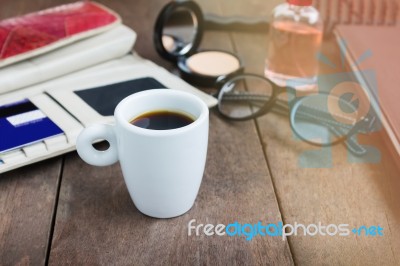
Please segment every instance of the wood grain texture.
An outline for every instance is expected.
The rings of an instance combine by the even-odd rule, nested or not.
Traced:
[[[237,124],[227,123],[213,113],[211,113],[209,146],[206,170],[199,194],[194,206],[188,213],[173,219],[154,219],[143,215],[137,211],[129,196],[118,164],[103,168],[92,167],[82,162],[76,154],[67,155],[60,193],[58,209],[50,258],[50,265],[76,264],[103,265],[189,265],[241,265],[245,264],[274,265],[289,265],[293,263],[288,244],[279,238],[265,237],[257,237],[251,241],[247,241],[242,237],[188,236],[188,222],[195,218],[197,223],[227,224],[237,221],[245,223],[255,223],[268,217],[268,221],[278,223],[281,219],[271,180],[253,121]],[[131,1],[105,3],[121,14],[126,24],[138,31],[138,41],[135,49],[142,55],[158,63],[171,68],[172,66],[162,61],[151,48],[152,23],[164,3],[160,1],[137,1],[135,10],[124,11]],[[204,37],[202,48],[233,50],[229,34],[207,33]],[[212,1],[203,1],[203,7],[220,12],[219,6]]]
[[[211,112],[209,149],[206,170],[198,198],[192,210],[178,218],[160,220],[147,217],[137,211],[126,189],[119,165],[97,168],[85,165],[74,152],[67,155],[62,180],[59,179],[62,160],[57,158],[0,175],[0,265],[39,265],[45,262],[48,241],[51,234],[51,222],[59,181],[61,186],[49,261],[51,265],[77,264],[92,265],[185,265],[246,265],[290,265],[294,263],[301,265],[399,265],[400,235],[400,175],[397,167],[382,147],[382,161],[377,164],[348,163],[346,149],[340,145],[332,149],[332,166],[323,170],[299,167],[299,156],[302,152],[316,149],[294,139],[286,118],[272,114],[244,123],[229,123]],[[230,223],[236,221],[244,223],[268,222],[303,223],[347,223],[354,227],[364,225],[381,225],[384,229],[384,237],[377,238],[361,236],[337,237],[314,237],[304,236],[290,237],[288,243],[272,237],[257,237],[250,242],[241,237],[187,236],[187,223],[194,218],[197,223]],[[152,27],[158,12],[167,1],[123,1],[104,1],[103,3],[120,13],[125,23],[138,33],[135,51],[176,73],[174,66],[156,56],[152,41]],[[201,47],[235,51],[240,55],[248,72],[263,74],[267,38],[256,34],[207,32]],[[272,1],[199,1],[204,11],[225,15],[238,15],[269,14]],[[15,0],[1,0],[0,19],[73,1],[51,0],[31,1]],[[331,41],[324,45],[324,52],[336,61],[340,60],[336,44]],[[363,138],[361,142],[381,147],[381,140],[376,136],[372,138]],[[325,161],[319,152],[303,157],[310,162]],[[324,69],[324,73],[334,73],[338,70]]]
[[[335,146],[327,153],[320,153],[318,149],[295,139],[287,119],[272,113],[257,119],[258,126],[276,190],[278,201],[281,207],[284,223],[319,224],[349,224],[351,228],[362,226],[381,225],[384,229],[384,237],[359,236],[351,235],[346,237],[302,236],[290,237],[289,241],[295,263],[301,265],[399,265],[400,257],[398,252],[400,244],[400,235],[399,231],[400,221],[400,174],[397,166],[383,146],[379,136],[361,138],[361,143],[374,146],[380,149],[382,158],[380,162],[374,164],[349,162],[347,150],[343,145]],[[257,36],[237,33],[234,37],[234,41],[237,46],[237,50],[245,59],[248,72],[263,74],[264,62],[266,55],[267,40],[266,36]],[[339,51],[334,40],[328,40],[323,47],[323,51],[335,64],[340,65]],[[330,74],[340,73],[344,69],[329,69],[321,64],[321,73]],[[254,42],[243,44],[242,40],[253,38]],[[316,168],[307,168],[303,166],[315,164]],[[300,163],[300,159],[307,161],[306,165]]]
[[[61,170],[62,158],[57,158],[48,161],[29,166],[0,175],[0,265],[43,265],[45,261],[50,233],[54,207],[56,203],[57,188]]]

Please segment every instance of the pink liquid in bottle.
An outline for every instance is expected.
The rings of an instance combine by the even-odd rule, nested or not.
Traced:
[[[319,13],[312,7],[295,6],[288,4],[284,4],[277,7],[275,11],[278,13],[277,18],[271,22],[265,72],[265,76],[274,82],[278,85],[283,86],[292,85],[287,83],[307,84],[312,87],[315,83],[318,72],[318,67],[317,54],[320,48],[322,40],[322,23],[319,23]]]

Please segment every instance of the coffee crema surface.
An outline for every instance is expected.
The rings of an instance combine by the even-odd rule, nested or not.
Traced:
[[[152,111],[144,113],[131,120],[130,123],[135,126],[146,129],[159,130],[167,130],[180,128],[188,125],[195,121],[189,116],[185,114],[174,111],[164,110],[155,110],[157,111]]]

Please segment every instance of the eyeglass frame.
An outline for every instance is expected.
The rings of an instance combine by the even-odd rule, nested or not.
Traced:
[[[245,121],[257,118],[268,113],[277,105],[278,97],[281,94],[286,93],[294,95],[298,91],[294,88],[289,86],[285,87],[280,86],[263,76],[250,73],[242,73],[244,74],[222,76],[217,80],[216,87],[218,90],[214,95],[218,100],[217,108],[220,115],[225,118],[234,121]],[[272,94],[263,106],[256,112],[244,117],[231,117],[220,110],[223,87],[233,80],[241,78],[242,77],[249,77],[261,79],[269,84],[272,90]],[[303,141],[312,145],[322,147],[332,146],[347,141],[357,133],[367,133],[371,132],[377,120],[376,116],[372,115],[369,117],[361,117],[355,124],[351,125],[351,128],[347,134],[340,134],[335,127],[325,124],[335,135],[343,136],[329,143],[322,143],[318,144],[307,139],[302,136],[293,125],[295,124],[295,116],[298,108],[302,102],[307,97],[315,96],[315,94],[310,95],[307,95],[288,100],[290,126],[295,134]],[[330,96],[331,94],[323,92],[317,94]]]

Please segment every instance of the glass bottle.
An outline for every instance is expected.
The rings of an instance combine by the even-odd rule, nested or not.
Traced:
[[[265,69],[265,76],[280,86],[293,86],[293,84],[303,84],[307,87],[315,87],[318,71],[317,53],[321,46],[323,31],[323,23],[319,13],[312,5],[312,0],[287,0],[287,3],[280,4],[274,9],[270,26],[270,36]]]

